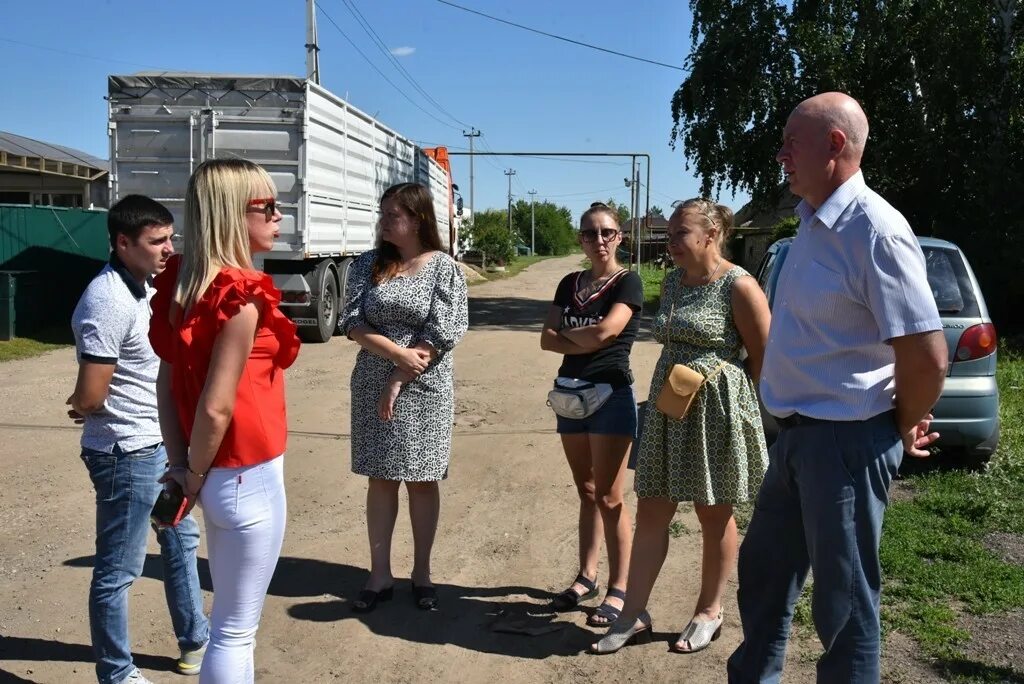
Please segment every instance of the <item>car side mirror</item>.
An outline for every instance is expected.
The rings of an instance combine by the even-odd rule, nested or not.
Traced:
[[[463,200],[460,196],[456,200],[456,216],[463,216],[463,209],[464,205]]]

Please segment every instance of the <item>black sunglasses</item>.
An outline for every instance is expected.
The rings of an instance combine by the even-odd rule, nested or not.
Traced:
[[[616,229],[604,228],[599,231],[592,229],[586,229],[579,231],[582,241],[588,243],[596,242],[598,234],[607,242],[612,240],[621,232]]]

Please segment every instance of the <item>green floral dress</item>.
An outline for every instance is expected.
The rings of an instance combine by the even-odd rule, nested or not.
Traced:
[[[739,359],[742,343],[734,323],[731,299],[732,283],[749,273],[736,265],[717,280],[702,286],[688,287],[681,284],[681,272],[678,268],[667,274],[660,308],[653,324],[656,339],[664,345],[652,379],[648,403],[638,447],[635,488],[639,497],[664,497],[678,502],[687,501],[705,505],[742,503],[755,497],[768,464],[764,434],[754,384]],[[681,362],[706,375],[724,361],[728,364],[702,386],[687,416],[681,421],[669,418],[654,408],[670,367]]]

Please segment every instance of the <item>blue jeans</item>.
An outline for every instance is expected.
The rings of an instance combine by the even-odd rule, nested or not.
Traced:
[[[832,684],[877,683],[880,679],[880,604],[881,572],[878,550],[890,483],[902,460],[903,445],[891,411],[864,421],[814,423],[783,429],[771,450],[769,465],[745,539],[740,548],[738,567],[739,582],[738,601],[744,640],[728,660],[729,684],[780,682],[793,610],[810,568],[814,575],[812,615],[824,652],[817,664],[817,682]]]
[[[135,670],[128,633],[128,590],[143,571],[148,533],[151,525],[149,516],[162,487],[157,481],[164,473],[167,463],[166,451],[161,443],[135,451],[123,453],[116,445],[112,454],[83,448],[81,456],[89,472],[96,494],[96,552],[89,599],[90,626],[98,681],[104,684],[117,684]],[[164,570],[164,588],[172,623],[180,648],[191,650],[201,647],[208,639],[208,622],[203,613],[203,600],[198,578],[196,554],[199,542],[199,528],[190,514],[175,528],[157,530]]]

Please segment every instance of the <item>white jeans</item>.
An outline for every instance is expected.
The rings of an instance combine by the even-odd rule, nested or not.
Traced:
[[[209,473],[198,498],[204,512],[209,560],[214,592],[210,623],[210,640],[202,665],[200,684],[246,684],[254,681],[254,646],[265,597],[281,551],[286,522],[287,510],[283,476],[283,456],[257,465],[238,468],[214,468]]]

